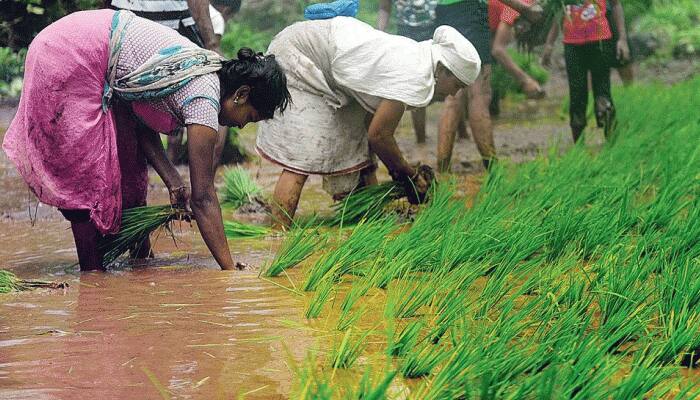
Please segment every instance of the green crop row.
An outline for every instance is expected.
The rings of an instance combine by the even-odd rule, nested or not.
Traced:
[[[617,98],[619,122],[614,139],[595,151],[579,144],[563,153],[556,147],[529,163],[513,166],[501,163],[492,170],[470,208],[453,194],[453,184],[444,182],[437,186],[431,202],[410,225],[399,226],[387,217],[372,218],[329,241],[320,257],[302,274],[310,303],[305,316],[325,320],[334,343],[321,347],[297,369],[296,398],[366,398],[358,395],[421,399],[692,398],[700,395],[697,379],[681,371],[696,364],[700,356],[700,122],[693,110],[700,101],[700,78],[671,87],[663,86],[632,87],[621,92]]]

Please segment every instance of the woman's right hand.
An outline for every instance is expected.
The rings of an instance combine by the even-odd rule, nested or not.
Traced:
[[[190,190],[186,185],[182,185],[174,188],[169,188],[170,202],[173,208],[189,211],[190,198],[191,196]]]
[[[391,174],[394,180],[395,181],[402,184],[408,199],[411,204],[419,204],[423,203],[427,200],[430,189],[435,180],[435,176],[434,172],[430,166],[421,164],[413,170],[412,174]]]

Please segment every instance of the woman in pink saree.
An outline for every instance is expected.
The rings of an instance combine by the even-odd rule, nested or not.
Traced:
[[[234,60],[224,60],[215,53],[199,48],[173,30],[125,11],[99,10],[74,13],[59,20],[40,32],[29,47],[25,67],[25,81],[17,113],[6,134],[3,148],[38,199],[44,203],[57,207],[71,223],[81,270],[103,269],[102,256],[96,246],[101,235],[119,232],[122,209],[145,205],[148,182],[147,165],[151,164],[168,188],[172,204],[191,208],[204,241],[222,269],[236,269],[226,242],[219,204],[214,187],[213,152],[219,125],[242,127],[248,123],[271,118],[276,110],[283,111],[289,101],[285,75],[273,56],[264,56],[244,47]],[[166,156],[157,132],[170,133],[187,126],[190,158],[190,186],[186,184]]]

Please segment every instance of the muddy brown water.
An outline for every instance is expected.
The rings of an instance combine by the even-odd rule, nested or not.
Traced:
[[[23,278],[67,281],[71,285],[65,290],[46,290],[0,295],[0,399],[72,399],[239,398],[266,399],[287,398],[293,381],[289,362],[300,361],[319,338],[318,330],[304,328],[304,299],[257,276],[261,265],[273,258],[281,238],[229,241],[235,258],[254,266],[250,271],[220,272],[195,229],[187,225],[175,226],[178,242],[161,236],[154,245],[157,258],[142,265],[123,265],[104,273],[78,273],[70,226],[54,208],[37,204],[4,154],[0,152],[0,268],[10,269]],[[566,124],[542,110],[538,122],[526,122],[515,114],[533,112],[525,104],[497,124],[495,138],[500,153],[519,162],[531,158],[553,141],[567,141]],[[415,146],[409,118],[404,118],[397,138],[409,161],[435,163],[437,105],[429,110],[428,144]],[[453,171],[471,174],[463,178],[462,193],[469,196],[477,191],[481,168],[475,146],[469,139],[456,142]],[[327,212],[332,200],[321,191],[320,179],[313,177],[302,197],[299,213]],[[247,166],[268,194],[272,191],[279,169],[265,162],[256,161]],[[166,204],[168,195],[157,176],[151,172],[150,204]],[[254,128],[245,130],[242,139],[247,148],[253,149]],[[0,111],[0,139],[13,111]],[[237,216],[243,218],[265,221],[259,216]],[[561,101],[554,101],[547,109],[555,109]],[[388,179],[384,170],[379,178]]]

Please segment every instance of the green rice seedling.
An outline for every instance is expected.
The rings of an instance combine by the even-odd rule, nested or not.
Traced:
[[[273,232],[269,227],[247,224],[232,220],[229,220],[224,222],[224,231],[227,238],[255,238],[267,236]]]
[[[354,363],[364,350],[366,346],[366,339],[371,331],[366,331],[358,337],[353,339],[352,336],[352,329],[348,329],[345,334],[339,346],[335,348],[331,355],[331,367],[335,369],[341,368],[342,369],[346,369],[351,368]]]
[[[224,173],[224,186],[223,190],[220,194],[222,205],[229,205],[236,209],[246,204],[252,203],[262,195],[262,190],[250,176],[246,170],[240,167],[228,168]]]
[[[121,220],[121,226],[118,233],[102,237],[98,244],[98,248],[103,254],[103,261],[104,265],[111,265],[116,259],[127,251],[138,248],[148,239],[150,234],[160,228],[164,228],[169,229],[169,224],[172,220],[189,218],[189,213],[181,210],[175,209],[168,205],[166,206],[151,206],[137,207],[123,210]]]
[[[291,367],[295,376],[294,394],[296,399],[305,400],[328,400],[332,399],[334,394],[333,387],[324,373],[318,371],[318,364],[316,356],[314,352],[308,352],[301,366],[299,366],[290,356],[290,362],[288,363]]]
[[[363,278],[354,281],[350,289],[346,294],[345,298],[341,304],[341,311],[346,312],[350,311],[354,304],[363,296],[367,293],[372,286],[371,280],[367,278]]]
[[[394,182],[388,182],[380,184],[367,186],[356,190],[351,193],[343,200],[334,204],[333,207],[334,214],[328,223],[332,226],[336,226],[353,225],[363,220],[370,220],[379,217],[382,213],[387,205],[393,201],[406,195],[405,194],[402,186]]]
[[[19,278],[11,271],[0,269],[0,294],[4,294],[12,292],[23,291],[41,288],[58,289],[69,287],[66,282],[56,282],[36,280],[24,280]]]
[[[445,360],[449,353],[434,345],[424,340],[418,347],[413,348],[406,354],[401,367],[401,372],[404,378],[413,379],[428,376],[441,362]]]
[[[634,360],[629,369],[629,373],[619,382],[615,384],[614,391],[611,398],[620,399],[637,399],[648,398],[649,393],[654,392],[654,397],[659,399],[667,397],[672,389],[670,385],[663,387],[664,383],[672,379],[678,372],[676,368],[656,364],[653,358],[643,355],[635,355]],[[675,387],[678,382],[674,382]]]
[[[336,249],[320,258],[313,266],[308,274],[303,289],[307,291],[315,290],[319,282],[327,275],[331,275],[334,280],[345,274],[356,272],[357,268],[368,261],[381,249],[386,238],[395,228],[395,220],[392,216],[370,221],[363,221],[353,228],[351,235]]]
[[[374,386],[370,377],[371,371],[368,367],[363,375],[359,383],[357,390],[348,392],[344,398],[348,400],[383,400],[389,398],[388,394],[388,390],[397,374],[398,371],[388,371],[380,381]]]
[[[291,268],[301,263],[314,253],[318,249],[323,245],[324,239],[319,233],[317,229],[308,227],[299,227],[291,230],[282,244],[274,259],[261,275],[269,277],[273,277],[277,276],[287,269]]]
[[[321,280],[313,297],[307,309],[305,314],[307,319],[313,319],[318,318],[325,304],[329,298],[331,293],[334,288],[334,283],[332,279],[328,277]]]
[[[387,353],[392,356],[402,357],[415,346],[418,340],[418,337],[425,325],[422,319],[409,322],[395,338],[395,332],[391,332],[391,336],[387,348]]]
[[[430,274],[426,274],[415,281],[406,279],[398,280],[395,286],[391,287],[387,296],[384,314],[385,318],[411,318],[416,316],[421,308],[429,304],[436,294],[436,286],[430,283],[434,279],[440,281]]]
[[[22,287],[21,281],[15,274],[11,272],[6,270],[0,269],[0,293],[6,293],[23,290],[23,285]]]
[[[366,314],[368,307],[364,305],[356,310],[352,311],[348,310],[347,312],[343,311],[340,315],[337,323],[335,328],[339,331],[345,331],[356,324],[362,316]]]
[[[648,322],[650,308],[646,301],[652,296],[652,287],[645,284],[644,279],[647,274],[641,266],[621,265],[616,262],[616,257],[602,260],[603,265],[599,274],[599,285],[593,288],[600,311],[599,331],[603,337],[611,337],[613,332],[626,332],[626,336],[621,337],[619,343],[614,343],[612,348],[607,350],[615,352],[622,343],[632,339],[639,334],[643,333]]]

